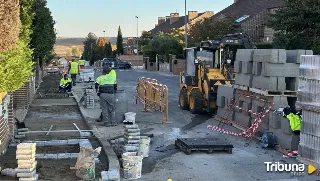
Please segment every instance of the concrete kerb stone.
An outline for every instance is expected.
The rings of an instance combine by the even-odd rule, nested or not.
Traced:
[[[85,111],[83,106],[81,106],[79,102],[80,100],[78,96],[73,92],[72,92],[79,108],[80,112],[80,113],[88,127],[93,130],[93,133],[96,137],[100,144],[101,144],[104,151],[107,154],[109,163],[109,171],[112,170],[113,172],[116,171],[120,174],[120,166],[118,158],[116,154],[113,149],[113,148],[109,142],[108,138],[102,136],[96,127],[93,126],[92,121],[88,120],[88,116],[85,115]],[[120,175],[118,179],[120,181]]]

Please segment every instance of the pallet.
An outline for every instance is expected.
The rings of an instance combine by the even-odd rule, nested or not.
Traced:
[[[189,155],[193,152],[198,151],[205,151],[208,153],[213,153],[217,151],[222,151],[232,154],[233,147],[234,146],[226,142],[216,138],[178,138],[175,142],[175,146],[179,148],[181,150],[186,154]]]
[[[293,97],[297,97],[297,92],[295,91],[285,90],[287,91],[275,91],[265,90],[254,88],[249,88],[249,91],[265,96],[280,96]]]
[[[245,91],[249,91],[249,87],[244,86],[240,85],[233,84],[233,88]]]

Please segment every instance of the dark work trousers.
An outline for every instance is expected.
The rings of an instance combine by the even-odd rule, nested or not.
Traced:
[[[63,93],[67,92],[71,92],[72,84],[70,83],[68,83],[64,86],[59,86],[59,92]]]
[[[74,87],[76,84],[76,78],[77,74],[71,74],[71,77],[73,85]]]
[[[116,95],[112,94],[101,93],[99,97],[100,97],[100,106],[102,110],[102,122],[109,126],[110,125],[115,125],[117,124],[115,118],[115,108],[116,110],[115,103],[115,96]]]

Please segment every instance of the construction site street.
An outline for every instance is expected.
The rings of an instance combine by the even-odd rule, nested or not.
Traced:
[[[216,132],[207,129],[207,125],[218,125],[218,122],[211,116],[206,114],[200,115],[193,115],[187,111],[183,111],[178,107],[179,91],[179,77],[170,73],[158,72],[147,72],[144,70],[117,70],[117,76],[118,90],[125,90],[128,98],[128,104],[129,111],[137,113],[136,117],[136,121],[142,133],[154,134],[151,142],[149,157],[143,159],[143,167],[141,181],[163,181],[170,178],[174,181],[196,180],[235,181],[243,180],[247,181],[282,180],[284,179],[306,181],[316,180],[317,176],[311,176],[306,173],[302,176],[294,176],[289,172],[267,172],[267,167],[263,162],[298,163],[295,159],[289,158],[283,158],[282,154],[274,150],[263,150],[259,142],[254,140],[247,148],[245,145],[245,139],[241,137],[234,137]],[[145,77],[155,79],[160,83],[168,86],[169,90],[169,121],[172,124],[156,124],[161,122],[161,113],[155,111],[149,112],[142,112],[143,108],[142,104],[135,104],[135,91],[138,77]],[[175,147],[174,142],[177,137],[188,138],[218,138],[230,142],[234,147],[232,155],[223,152],[210,154],[204,153],[194,153],[187,155]],[[86,118],[88,123],[95,128],[101,138],[110,139],[118,137],[123,135],[124,129],[122,125],[115,127],[106,127],[94,121],[99,117],[101,112],[99,104],[99,97],[95,95],[95,108],[91,109],[81,108],[82,113]],[[90,85],[94,87],[94,83],[79,83],[73,88],[73,92],[78,99],[83,96],[84,88]],[[105,150],[108,156],[110,169],[112,169],[115,157],[110,148]],[[224,126],[225,129],[236,132],[241,132],[230,126]],[[102,73],[98,69],[95,73],[95,79]]]

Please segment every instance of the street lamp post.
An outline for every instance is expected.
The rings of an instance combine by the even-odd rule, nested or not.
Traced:
[[[188,38],[187,34],[188,30],[188,25],[187,10],[187,0],[185,0],[185,45],[187,49],[188,45]]]
[[[139,30],[139,26],[138,22],[139,18],[138,16],[134,17],[137,19],[137,41],[136,39],[137,43],[137,55],[139,55],[139,32],[138,34]]]
[[[104,39],[105,37],[105,31],[103,31],[104,35]]]

